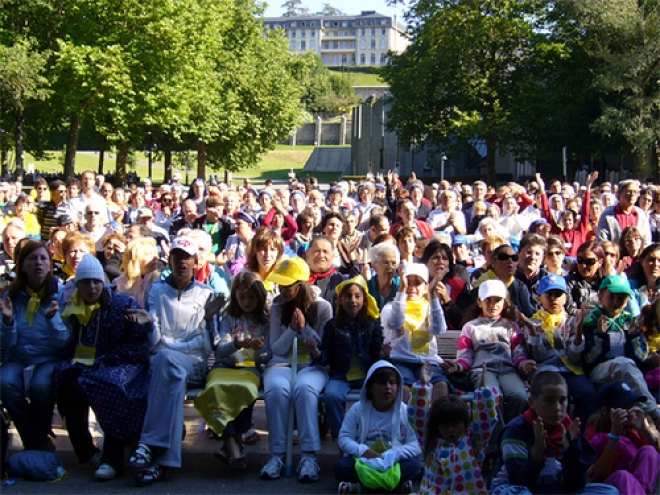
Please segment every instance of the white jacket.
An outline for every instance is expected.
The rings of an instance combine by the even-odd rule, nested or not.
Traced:
[[[206,360],[217,340],[217,331],[214,322],[206,322],[204,308],[207,301],[214,294],[213,289],[193,279],[183,290],[179,291],[171,284],[171,276],[163,281],[156,281],[152,284],[147,296],[146,309],[150,314],[153,320],[153,327],[150,339],[152,346],[152,353],[156,354],[160,349],[171,349]]]
[[[408,417],[407,405],[403,402],[403,381],[399,371],[389,362],[380,359],[369,369],[360,394],[360,401],[353,405],[347,414],[342,424],[338,439],[338,444],[345,456],[360,457],[371,447],[365,443],[367,432],[375,426],[376,418],[376,412],[371,400],[367,399],[367,386],[372,375],[378,368],[389,367],[396,371],[399,377],[399,385],[395,402],[389,412],[391,417],[391,427],[389,435],[391,442],[390,449],[395,451],[395,461],[405,458],[414,458],[421,454],[421,449],[415,432],[409,422]]]

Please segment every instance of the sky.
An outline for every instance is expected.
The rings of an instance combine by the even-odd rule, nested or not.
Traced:
[[[311,12],[318,12],[322,10],[324,3],[328,3],[332,6],[344,12],[348,15],[359,15],[362,10],[373,10],[385,15],[397,15],[401,16],[403,12],[401,8],[393,8],[388,6],[385,0],[303,0],[303,4],[310,9]],[[283,12],[281,6],[285,0],[267,0],[268,5],[265,12],[265,17],[274,17],[281,16]]]

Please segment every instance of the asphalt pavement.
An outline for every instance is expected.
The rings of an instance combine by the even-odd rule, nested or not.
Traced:
[[[295,475],[290,478],[283,476],[278,480],[259,480],[259,471],[268,458],[267,439],[268,435],[263,404],[260,400],[255,406],[254,423],[262,437],[259,443],[246,447],[248,470],[234,473],[224,464],[212,455],[221,443],[207,436],[204,423],[189,402],[185,407],[187,436],[183,443],[183,468],[169,471],[167,479],[147,487],[139,488],[135,486],[133,473],[125,472],[123,476],[111,481],[95,481],[92,469],[78,464],[61,419],[56,413],[53,422],[57,452],[69,474],[67,478],[59,482],[51,483],[18,480],[13,486],[0,486],[1,495],[36,494],[102,494],[125,493],[211,494],[329,494],[337,492],[337,484],[333,475],[333,464],[339,457],[337,445],[329,436],[322,439],[322,450],[318,455],[318,461],[321,471],[320,482],[309,484],[299,483]],[[19,437],[15,430],[11,429],[10,455],[22,448]],[[299,458],[299,447],[294,447],[294,470]],[[95,439],[101,442],[101,434],[94,432]],[[129,454],[127,449],[126,460]]]

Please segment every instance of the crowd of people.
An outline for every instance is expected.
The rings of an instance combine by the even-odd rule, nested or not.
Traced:
[[[54,406],[63,417],[78,462],[94,467],[96,479],[111,480],[132,469],[139,487],[166,479],[170,468],[181,468],[184,401],[188,387],[203,387],[194,404],[206,422],[209,435],[222,441],[215,456],[234,470],[247,470],[244,442],[259,440],[251,428],[253,406],[262,388],[267,419],[269,457],[260,472],[261,479],[279,479],[284,468],[288,411],[294,409],[300,454],[298,481],[309,484],[318,480],[323,416],[342,454],[334,469],[340,493],[378,490],[410,492],[419,479],[423,493],[551,493],[654,494],[660,468],[660,188],[634,180],[599,182],[596,171],[582,184],[551,181],[548,187],[540,174],[526,184],[510,183],[496,189],[482,182],[425,184],[413,175],[405,183],[394,173],[321,185],[313,178],[276,188],[268,181],[258,189],[246,179],[239,185],[198,178],[186,189],[179,178],[155,188],[150,179],[123,189],[86,170],[78,180],[36,180],[32,191],[17,183],[0,183],[2,246],[0,265],[1,398],[26,450],[53,450],[51,423]],[[456,357],[442,359],[437,338],[450,330],[459,333]],[[95,445],[86,421],[91,407],[105,436],[101,450]],[[360,391],[360,400],[346,412],[349,391]],[[126,444],[133,448],[129,460],[123,459]]]

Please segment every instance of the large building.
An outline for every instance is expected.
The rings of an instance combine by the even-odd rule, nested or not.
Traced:
[[[291,50],[300,53],[311,51],[320,55],[325,66],[380,66],[386,64],[388,50],[401,53],[410,43],[405,24],[394,17],[383,15],[373,11],[363,11],[358,16],[318,16],[270,17],[264,19],[264,29],[269,30],[280,28],[284,29]]]

